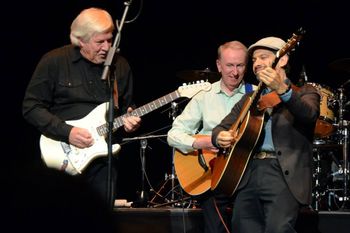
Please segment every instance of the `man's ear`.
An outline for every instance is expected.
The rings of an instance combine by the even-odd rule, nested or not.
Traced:
[[[79,46],[81,49],[83,47],[84,43],[81,38],[78,38]]]
[[[287,64],[289,59],[289,57],[287,54],[285,55],[280,58],[278,63],[280,67],[286,67]]]
[[[216,64],[218,72],[221,73],[221,63],[219,59],[216,59]]]

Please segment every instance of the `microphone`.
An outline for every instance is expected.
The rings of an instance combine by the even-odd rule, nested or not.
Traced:
[[[110,72],[110,67],[112,64],[114,58],[114,54],[115,54],[117,50],[116,47],[111,47],[108,52],[106,59],[104,63],[104,68],[103,73],[101,79],[102,80],[107,80],[108,76]]]
[[[343,105],[345,106],[343,107],[346,107],[350,105],[350,101],[349,101]]]
[[[176,102],[172,102],[171,104],[171,108],[172,110],[173,111],[169,112],[169,117],[171,117],[173,121],[174,119],[175,121],[176,116],[177,118],[178,104]]]
[[[344,83],[340,86],[343,87],[344,87],[350,83],[350,79],[348,80]]]
[[[308,82],[308,78],[306,72],[305,67],[303,64],[302,69],[300,75],[302,79],[303,79],[305,83]]]
[[[337,176],[338,175],[344,174],[343,173],[343,171],[341,167],[340,166],[339,170],[332,173],[328,175],[328,178]]]
[[[299,76],[301,77],[299,78],[297,86],[301,87],[302,86],[306,83],[308,82],[308,78],[305,70],[305,66],[303,65],[302,64],[302,68]]]

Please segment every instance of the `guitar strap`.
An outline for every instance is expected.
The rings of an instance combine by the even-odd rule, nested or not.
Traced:
[[[252,92],[253,90],[253,85],[249,83],[245,83],[245,92],[248,93]]]
[[[118,91],[117,80],[115,79],[114,81],[113,94],[114,106],[115,104],[116,109],[119,109],[118,95]]]
[[[268,108],[272,108],[277,105],[281,102],[281,100],[278,94],[274,91],[264,95],[262,95],[259,100],[257,106],[259,111],[260,111],[264,110]],[[293,84],[292,83],[291,87],[293,90],[294,91],[298,91],[301,89]]]
[[[281,102],[281,100],[277,93],[274,91],[267,94],[261,96],[258,102],[257,106],[259,111],[260,111],[264,110],[268,108],[272,108],[277,105]]]

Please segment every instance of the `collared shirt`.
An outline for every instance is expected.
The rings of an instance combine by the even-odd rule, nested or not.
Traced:
[[[271,129],[272,123],[271,117],[268,117],[268,119],[265,123],[264,129],[264,134],[265,136],[262,144],[260,149],[257,150],[259,151],[271,151],[271,152],[275,151],[275,149],[272,138],[272,133]],[[292,93],[292,89],[289,90],[289,91],[280,96],[282,102],[287,102],[291,97]],[[263,94],[267,94],[268,92],[266,88],[266,92],[264,89]]]
[[[189,102],[181,114],[177,116],[172,125],[172,128],[169,130],[167,139],[170,146],[174,147],[180,150],[185,154],[194,150],[192,146],[195,139],[192,135],[198,134],[211,135],[212,129],[230,112],[232,108],[241,98],[246,92],[252,89],[250,84],[241,83],[238,88],[235,89],[232,95],[228,95],[223,91],[221,89],[220,84],[221,80],[212,84],[212,88],[208,92],[203,91],[194,96]]]
[[[35,70],[27,88],[23,102],[23,114],[25,119],[40,130],[44,135],[53,137],[58,140],[67,141],[72,126],[65,123],[66,120],[78,120],[85,116],[101,103],[108,102],[110,96],[107,81],[101,80],[102,73],[104,68],[103,64],[98,65],[90,62],[83,57],[80,52],[80,48],[71,45],[67,45],[49,52],[42,57]],[[122,113],[126,111],[127,107],[133,105],[132,98],[133,80],[130,67],[125,58],[121,56],[117,55],[115,66],[115,76],[117,80],[119,98],[119,104]]]

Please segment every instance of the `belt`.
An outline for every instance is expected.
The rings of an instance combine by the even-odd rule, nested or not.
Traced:
[[[253,158],[254,159],[276,159],[277,157],[275,153],[276,152],[268,152],[262,151],[264,152],[259,152],[254,155]]]

